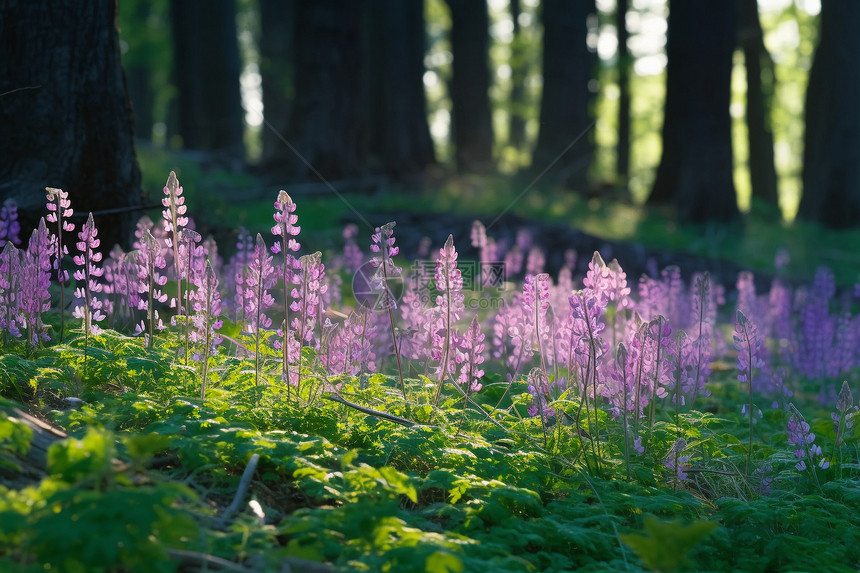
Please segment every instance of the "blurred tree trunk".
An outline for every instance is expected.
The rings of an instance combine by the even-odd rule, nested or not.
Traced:
[[[235,0],[171,0],[171,11],[174,51],[175,78],[178,92],[178,130],[185,148],[221,152],[233,158],[244,159],[244,123],[239,80],[241,69],[238,46]]]
[[[292,155],[284,167],[286,172],[295,177],[335,179],[360,173],[364,151],[359,145],[361,128],[359,91],[361,74],[360,25],[360,3],[349,0],[300,0],[295,4],[296,26],[294,30],[295,96],[286,138],[301,156]]]
[[[823,3],[820,18],[820,39],[810,73],[806,99],[806,124],[803,181],[804,190],[798,213],[799,217],[834,227],[847,227],[860,225],[860,107],[856,104],[860,92],[860,36],[857,32],[860,21],[860,3],[853,0],[831,0]]]
[[[731,76],[736,26],[734,3],[721,0],[707,0],[695,3],[684,0],[671,0],[670,5],[667,47],[667,81],[662,156],[648,204],[673,204],[680,220],[694,222],[710,220],[725,221],[735,218],[738,214],[732,166],[731,118],[729,113]]]
[[[525,142],[526,117],[525,112],[525,82],[527,74],[525,47],[519,19],[522,12],[520,0],[510,0],[509,9],[513,24],[513,34],[511,44],[511,52],[509,64],[511,68],[511,89],[509,95],[509,124],[508,145],[517,151],[520,151]]]
[[[259,0],[261,30],[259,47],[260,55],[260,69],[263,92],[264,115],[266,123],[262,128],[262,151],[261,164],[264,169],[275,168],[278,164],[291,160],[292,153],[280,138],[285,134],[289,123],[291,104],[295,96],[295,86],[293,53],[294,13],[295,8],[293,0]]]
[[[453,55],[452,76],[450,87],[452,106],[452,131],[457,165],[460,171],[473,172],[489,172],[494,168],[493,157],[493,132],[489,99],[490,78],[489,61],[489,16],[486,0],[447,0],[451,15],[452,24],[450,36]]]
[[[617,154],[616,161],[616,170],[619,181],[627,188],[629,179],[631,118],[630,113],[631,102],[630,93],[630,74],[632,67],[632,60],[628,46],[629,35],[626,24],[626,19],[629,7],[629,0],[617,0],[615,17],[618,41],[618,65],[617,63],[619,95]]]
[[[774,143],[771,125],[771,107],[775,86],[775,76],[774,63],[765,45],[759,17],[757,0],[739,0],[740,23],[739,40],[744,53],[747,84],[746,98],[747,102],[746,116],[748,129],[749,153],[749,166],[752,188],[752,199],[777,208],[779,201],[774,156]]]
[[[134,131],[135,137],[150,140],[152,135],[154,103],[154,97],[151,68],[143,57],[144,51],[147,47],[145,27],[151,12],[151,6],[149,2],[136,1],[120,4],[121,19],[130,23],[134,22],[136,37],[131,37],[123,27],[123,38],[127,44],[127,51],[123,56],[123,64],[126,76],[129,98],[131,102],[134,116]],[[125,14],[126,9],[129,13]]]
[[[378,166],[385,174],[398,178],[420,173],[436,161],[427,121],[426,100],[423,81],[425,48],[424,9],[423,0],[373,0],[365,4],[365,14],[368,50],[366,54],[368,71],[364,76],[363,90],[370,104],[367,127],[371,151]]]
[[[587,183],[587,174],[593,155],[590,135],[587,131],[590,125],[588,84],[591,77],[592,59],[586,44],[588,14],[590,2],[586,0],[544,0],[542,18],[544,30],[543,51],[543,91],[541,100],[539,137],[533,156],[532,171],[539,173],[548,170],[547,175],[555,181],[563,182],[566,186],[583,190]]]
[[[121,68],[115,0],[96,0],[81,3],[75,0],[0,0],[0,123],[3,127],[0,149],[0,200],[11,197],[18,202],[23,225],[22,239],[26,240],[32,227],[45,211],[45,187],[58,187],[68,191],[73,209],[78,213],[111,209],[126,209],[120,213],[95,217],[103,252],[107,253],[115,242],[127,247],[136,215],[126,208],[141,205],[140,174],[134,151],[132,133],[132,113]]]

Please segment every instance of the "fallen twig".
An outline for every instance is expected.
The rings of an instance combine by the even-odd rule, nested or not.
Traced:
[[[226,526],[238,510],[244,500],[259,461],[259,454],[254,453],[251,457],[241,478],[238,488],[230,505],[225,510],[220,518],[217,522],[217,526],[222,528]]]
[[[403,418],[378,410],[362,406],[346,400],[337,394],[329,394],[323,397],[334,402],[340,403],[350,407],[366,414],[378,417],[409,427],[413,427],[418,425],[422,425],[407,419]]]

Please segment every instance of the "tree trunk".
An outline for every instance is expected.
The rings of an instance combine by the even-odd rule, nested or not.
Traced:
[[[172,0],[171,7],[175,67],[178,96],[178,129],[184,148],[220,152],[229,157],[244,159],[244,123],[239,80],[241,69],[238,47],[235,0]]]
[[[544,30],[543,51],[543,89],[541,101],[539,138],[533,156],[532,171],[541,173],[547,170],[545,176],[571,187],[583,190],[587,182],[587,172],[593,156],[590,128],[588,83],[591,76],[591,59],[586,42],[589,2],[585,0],[544,0],[542,17]]]
[[[20,206],[23,225],[21,237],[29,237],[29,230],[45,212],[45,187],[58,187],[68,191],[73,209],[78,213],[141,205],[140,174],[133,147],[131,110],[122,73],[116,21],[116,2],[112,0],[81,2],[73,0],[0,0],[0,123],[3,127],[0,147],[0,198],[13,197]],[[127,246],[137,212],[95,217],[103,252],[107,253],[115,242]]]
[[[662,154],[649,204],[673,204],[679,219],[692,222],[711,220],[724,221],[734,218],[739,214],[733,180],[730,106],[730,89],[735,30],[734,3],[721,0],[710,0],[694,3],[683,0],[672,0],[670,4],[667,46],[667,82]]]
[[[368,84],[363,91],[369,96],[371,108],[367,127],[371,150],[382,171],[395,178],[421,173],[427,167],[436,162],[426,114],[426,98],[423,84],[425,47],[423,0],[374,0],[365,6],[371,9],[366,12],[369,21],[367,26],[369,46],[368,71],[362,79]]]
[[[452,25],[450,34],[453,57],[450,91],[452,104],[452,132],[458,170],[466,172],[488,172],[493,170],[493,132],[489,100],[490,77],[489,64],[489,18],[486,0],[447,0],[451,15]]]
[[[286,138],[300,155],[293,154],[283,166],[283,171],[294,177],[315,179],[320,176],[328,180],[356,175],[361,172],[363,151],[359,145],[361,124],[359,111],[361,106],[358,94],[362,70],[359,38],[360,4],[351,0],[306,0],[295,3],[297,25],[294,32],[295,76],[296,93]]]
[[[779,199],[774,158],[774,144],[770,117],[772,100],[775,88],[775,76],[774,63],[764,43],[756,0],[739,0],[740,22],[739,40],[744,53],[747,83],[747,106],[746,117],[748,129],[749,153],[749,165],[753,200],[778,208]]]
[[[619,95],[617,154],[616,161],[616,170],[619,181],[626,187],[628,186],[630,158],[630,140],[631,118],[630,114],[631,102],[629,80],[632,67],[632,60],[628,46],[629,35],[626,24],[626,19],[629,7],[628,0],[617,0],[616,9],[616,25],[618,41],[618,65],[617,63]]]
[[[294,14],[295,9],[293,0],[260,0],[259,4],[261,21],[260,50],[260,70],[262,82],[265,124],[262,129],[262,153],[261,164],[264,169],[274,168],[278,165],[292,159],[292,153],[280,138],[286,133],[289,123],[291,104],[295,96],[295,84],[293,54]]]
[[[510,0],[509,9],[513,24],[513,35],[511,45],[510,65],[511,69],[511,86],[508,103],[509,109],[509,124],[508,145],[519,152],[525,143],[526,127],[526,119],[525,82],[527,74],[525,43],[521,30],[519,19],[522,12],[520,0]]]
[[[151,140],[154,121],[155,94],[152,79],[152,71],[154,60],[151,54],[155,47],[152,41],[149,25],[150,17],[153,12],[153,6],[151,1],[132,0],[119,3],[118,26],[121,32],[120,39],[126,44],[126,50],[122,57],[122,64],[125,71],[129,96],[132,106],[134,118],[134,137],[147,140]]]
[[[803,181],[804,190],[798,213],[799,217],[834,227],[848,227],[860,224],[860,109],[857,105],[857,99],[860,94],[860,69],[856,66],[860,58],[860,36],[856,32],[860,23],[860,3],[853,0],[832,0],[823,3],[820,18],[820,39],[810,73],[806,99],[806,124]]]

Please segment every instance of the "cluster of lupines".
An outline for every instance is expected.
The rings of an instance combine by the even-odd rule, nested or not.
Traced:
[[[596,463],[601,445],[598,410],[608,406],[612,415],[624,418],[626,455],[647,450],[657,402],[672,400],[677,415],[681,407],[692,408],[697,397],[705,395],[711,357],[720,353],[722,340],[714,325],[717,305],[723,302],[719,285],[712,285],[707,275],[694,277],[688,290],[674,266],[639,281],[638,299],[632,298],[625,274],[615,260],[607,264],[595,253],[580,290],[574,290],[575,252],[571,252],[555,283],[543,270],[545,260],[528,233],[520,233],[514,246],[507,250],[487,236],[484,225],[474,225],[471,239],[485,264],[504,255],[510,272],[520,272],[527,252],[524,289],[509,297],[489,319],[493,322],[493,354],[505,362],[511,382],[525,372],[532,401],[530,412],[547,424],[558,414],[549,406],[567,388],[583,400],[588,432]],[[273,338],[283,352],[282,380],[290,387],[300,384],[300,347],[312,346],[330,375],[357,375],[376,368],[386,357],[396,356],[404,393],[400,355],[425,362],[425,372],[434,366],[440,390],[447,379],[458,383],[466,394],[481,391],[485,345],[478,318],[465,313],[463,286],[452,236],[441,247],[434,276],[437,295],[432,305],[427,271],[407,283],[398,329],[392,312],[397,306],[388,281],[401,273],[393,258],[398,255],[391,222],[372,234],[374,278],[382,313],[357,308],[338,325],[322,312],[332,299],[320,253],[298,257],[296,204],[283,191],[275,202],[273,260],[261,235],[252,246],[245,236],[227,277],[237,285],[232,303],[245,333],[252,335],[258,383],[262,376],[260,344]],[[89,336],[106,313],[147,311],[143,325],[151,345],[157,330],[168,328],[156,312],[167,307],[162,287],[170,277],[187,286],[172,306],[194,312],[189,337],[201,366],[204,396],[210,358],[218,349],[222,312],[214,242],[203,243],[186,217],[179,184],[173,173],[165,189],[165,215],[158,226],[145,218],[139,224],[136,254],[113,251],[103,278],[93,217],[80,229],[75,312]],[[775,280],[766,304],[756,295],[751,274],[739,280],[739,306],[755,314],[738,313],[735,337],[740,382],[749,384],[750,398],[746,406],[752,431],[755,392],[766,392],[769,380],[782,376],[768,362],[788,361],[808,376],[831,375],[858,364],[859,320],[847,311],[849,299],[843,297],[841,310],[831,315],[835,293],[832,276],[821,270],[811,288],[794,294],[785,284]],[[7,245],[0,257],[0,327],[18,337],[24,326],[33,345],[47,338],[40,320],[47,307],[47,274],[62,280],[63,232],[71,232],[69,200],[61,190],[49,190],[49,224],[37,229],[25,254]],[[798,413],[789,422],[792,443],[805,446],[804,458],[826,464]],[[843,388],[834,415],[837,446],[851,428],[856,408]],[[344,235],[348,247],[338,267],[351,273],[363,260],[352,227]],[[284,288],[284,317],[276,336],[264,336],[274,321],[266,314],[275,304],[274,290],[279,281]],[[688,453],[678,444],[664,461],[681,481]],[[762,342],[779,332],[780,348],[800,349],[797,353],[780,351],[769,357]],[[837,355],[836,366],[809,358],[826,347]],[[389,338],[381,321],[386,319],[392,330]],[[129,288],[129,277],[140,280],[136,288]],[[98,294],[110,295],[109,306]]]

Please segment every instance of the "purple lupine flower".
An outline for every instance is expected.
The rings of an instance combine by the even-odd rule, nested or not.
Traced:
[[[318,251],[312,254],[300,257],[299,261],[301,268],[297,288],[293,289],[291,294],[293,301],[290,306],[290,310],[296,313],[292,323],[293,328],[300,346],[304,346],[313,341],[316,319],[324,314],[320,307],[321,297],[326,288],[324,271],[325,267],[321,260],[321,253]],[[318,349],[318,342],[314,346]]]
[[[438,400],[444,378],[449,372],[453,373],[451,347],[453,343],[453,326],[461,317],[465,309],[461,271],[457,267],[457,253],[453,243],[453,236],[449,235],[444,246],[440,249],[434,276],[436,287],[440,293],[436,298],[436,305],[434,313],[438,327],[433,333],[432,340],[432,358],[439,362],[439,379],[437,387],[436,400]]]
[[[202,375],[201,398],[205,398],[208,375],[208,366],[209,358],[217,354],[217,348],[222,341],[222,337],[216,333],[223,326],[223,321],[220,317],[222,310],[217,278],[211,264],[207,259],[204,272],[197,275],[192,279],[198,289],[193,293],[193,300],[192,307],[195,313],[192,318],[194,330],[191,334],[191,341],[199,345],[198,351],[193,355],[193,359],[202,362]]]
[[[401,268],[396,266],[391,258],[399,254],[399,248],[394,246],[395,242],[394,231],[395,222],[389,222],[381,227],[377,227],[372,237],[371,251],[377,254],[369,261],[375,269],[370,281],[372,288],[382,291],[381,306],[388,311],[390,330],[391,330],[393,351],[396,358],[401,389],[404,399],[406,398],[405,382],[403,377],[400,351],[395,330],[393,310],[398,308],[390,290],[389,279],[401,275]]]
[[[814,464],[816,456],[821,458],[818,465],[821,469],[827,469],[830,465],[823,457],[822,451],[820,447],[814,443],[815,439],[815,434],[810,431],[810,426],[793,404],[790,407],[792,413],[787,425],[789,437],[788,438],[789,443],[797,446],[794,452],[795,457],[800,460],[795,466],[798,471],[804,471],[807,467],[805,461],[807,459]]]
[[[531,395],[532,400],[527,410],[528,416],[536,416],[540,415],[542,419],[547,418],[554,417],[555,413],[549,404],[552,399],[549,382],[544,371],[540,368],[533,368],[529,373],[527,377],[527,391]]]
[[[455,362],[459,365],[459,371],[456,382],[471,392],[479,392],[482,387],[480,380],[484,374],[480,367],[484,360],[483,353],[485,346],[483,342],[485,337],[481,331],[477,316],[474,316],[471,324],[462,337],[458,337]]]
[[[334,374],[358,376],[367,368],[371,369],[375,368],[373,350],[371,340],[373,336],[373,324],[369,320],[365,308],[359,308],[348,315],[343,328],[339,330],[329,352],[329,370]]]
[[[515,245],[505,253],[504,262],[505,273],[509,276],[516,275],[522,271],[524,261],[523,252],[517,245]]]
[[[167,266],[161,246],[157,240],[149,231],[145,231],[140,241],[140,247],[137,252],[137,293],[146,295],[138,298],[138,310],[147,310],[147,317],[148,332],[146,336],[146,343],[148,348],[152,348],[154,334],[156,330],[160,331],[166,328],[155,307],[155,302],[165,303],[169,297],[159,289],[167,283],[167,277],[159,272]],[[147,329],[142,320],[135,328],[135,334],[139,335]]]
[[[19,247],[21,243],[19,235],[21,227],[18,219],[17,204],[14,199],[10,198],[5,200],[2,207],[0,207],[0,247],[3,247],[7,241],[11,242]]]
[[[111,251],[103,267],[105,271],[105,293],[112,295],[110,320],[113,327],[116,320],[120,318],[134,324],[134,311],[139,309],[141,297],[138,291],[139,277],[139,270],[137,260],[138,252],[126,253],[116,244]]]
[[[271,326],[272,320],[264,314],[275,302],[269,290],[273,288],[278,281],[277,270],[273,263],[272,256],[268,256],[268,249],[262,236],[258,234],[256,238],[255,246],[248,264],[248,273],[245,281],[243,304],[246,320],[246,329],[252,333],[256,333]]]
[[[396,223],[390,222],[381,227],[377,227],[372,237],[373,243],[370,247],[371,252],[375,253],[370,262],[376,270],[371,278],[371,286],[383,293],[382,308],[398,308],[388,285],[389,280],[401,274],[401,268],[394,263],[392,258],[399,253],[399,247],[394,246],[395,240],[393,230]]]
[[[537,246],[533,246],[528,252],[526,263],[526,275],[537,275],[543,273],[546,262],[545,256],[542,250]]]
[[[527,275],[524,281],[522,303],[523,311],[527,321],[531,324],[535,342],[537,343],[542,368],[546,371],[545,351],[544,346],[550,338],[550,329],[546,317],[550,305],[549,298],[549,276],[545,272],[538,275]],[[532,345],[531,338],[527,344]]]
[[[261,235],[257,234],[255,246],[244,282],[245,286],[243,306],[246,323],[246,328],[254,335],[255,371],[255,385],[258,385],[261,367],[260,344],[261,330],[269,328],[272,324],[272,320],[264,313],[276,302],[268,290],[273,289],[277,281],[277,270],[272,261],[272,257],[268,255],[268,249]]]
[[[281,190],[274,204],[275,210],[273,217],[275,225],[270,229],[277,239],[271,248],[271,252],[280,256],[280,277],[284,291],[284,319],[281,326],[277,331],[278,337],[275,341],[275,348],[282,351],[282,382],[287,386],[288,392],[291,385],[289,370],[290,358],[299,354],[298,343],[289,331],[290,322],[289,313],[290,301],[289,303],[290,284],[295,284],[295,275],[300,269],[300,264],[293,254],[300,249],[300,245],[295,238],[300,232],[301,227],[296,225],[298,218],[294,213],[296,209],[296,205],[285,191]]]
[[[533,234],[529,229],[525,228],[521,228],[517,230],[515,242],[516,245],[523,254],[529,251],[533,245]]]
[[[693,278],[694,290],[692,301],[692,313],[697,331],[697,336],[691,344],[690,353],[694,352],[696,356],[690,356],[688,363],[692,364],[695,370],[693,375],[689,378],[689,384],[683,385],[683,393],[691,395],[690,405],[691,409],[700,393],[704,396],[710,395],[706,385],[710,372],[710,364],[712,351],[711,336],[716,309],[711,296],[711,285],[709,273],[704,273]],[[684,363],[684,356],[679,358]]]
[[[589,264],[587,274],[583,281],[584,286],[593,290],[601,305],[605,307],[610,301],[617,301],[622,309],[630,306],[628,299],[631,290],[627,285],[626,274],[615,259],[608,266],[604,261],[599,252],[595,251],[592,260]]]
[[[498,262],[498,251],[496,243],[492,238],[487,236],[486,229],[481,222],[476,220],[473,223],[470,233],[471,246],[477,249],[479,253],[480,273],[480,283],[484,286],[499,286],[503,279],[494,273],[494,268],[492,264]]]
[[[2,341],[5,346],[7,333],[17,338],[21,335],[19,327],[20,271],[20,252],[11,241],[7,241],[0,255],[0,330],[2,330]]]
[[[184,204],[185,199],[182,195],[183,189],[179,184],[175,172],[171,171],[163,190],[165,197],[162,197],[164,228],[168,235],[165,242],[166,247],[173,251],[175,277],[179,278],[180,274],[178,246],[178,242],[180,231],[188,225],[189,219],[185,215],[187,208]],[[179,307],[180,315],[183,308]]]
[[[668,453],[663,459],[664,466],[673,471],[673,481],[687,481],[688,476],[685,470],[689,468],[689,456],[681,454],[687,446],[687,441],[683,438],[678,438]]]
[[[749,435],[748,454],[745,468],[745,472],[748,476],[751,456],[754,416],[753,411],[753,369],[761,369],[765,364],[761,357],[761,341],[755,324],[751,322],[741,310],[737,310],[737,320],[733,337],[735,346],[738,353],[737,368],[739,372],[738,377],[739,382],[749,384]],[[746,404],[743,409],[746,411]]]
[[[49,289],[52,266],[52,245],[49,232],[43,217],[37,228],[33,231],[26,251],[21,258],[20,297],[20,309],[24,324],[27,328],[28,340],[32,346],[37,346],[40,342],[50,340],[42,321],[42,313],[50,310],[50,296]]]
[[[423,264],[415,264],[405,282],[405,290],[399,306],[402,328],[401,327],[400,347],[401,355],[411,360],[422,360],[427,361],[431,358],[432,344],[432,336],[434,329],[435,315],[427,309],[430,298],[429,286],[430,278],[427,265]]]
[[[67,246],[63,239],[63,232],[72,232],[76,226],[67,219],[73,214],[68,197],[68,193],[60,189],[47,187],[46,206],[48,213],[45,220],[49,223],[55,223],[56,227],[51,236],[51,240],[54,245],[53,251],[55,256],[53,266],[60,289],[60,329],[59,338],[62,342],[64,334],[65,314],[65,286],[69,279],[69,274],[63,267],[63,257],[69,254]]]
[[[830,358],[836,326],[836,322],[829,312],[830,303],[835,291],[835,282],[833,272],[824,267],[820,267],[816,272],[812,287],[801,294],[800,315],[800,341],[798,345],[795,366],[802,374],[809,378],[821,378],[828,375],[828,364]]]
[[[244,226],[239,226],[235,252],[228,262],[226,275],[223,286],[227,292],[232,294],[226,305],[237,323],[244,320],[243,314],[245,295],[245,277],[254,249],[254,240],[248,230]]]
[[[207,251],[201,243],[202,237],[198,232],[190,228],[183,228],[179,234],[178,241],[179,269],[179,278],[186,281],[189,289],[194,282],[194,276],[201,274],[205,271],[205,264],[208,259],[215,272],[215,266],[212,262],[211,258],[206,259]],[[187,293],[183,293],[183,300],[187,300],[191,298]],[[176,301],[172,300],[170,306],[176,306]]]
[[[100,246],[100,241],[97,237],[98,232],[95,226],[91,212],[78,235],[77,247],[80,254],[73,257],[73,262],[81,268],[75,270],[73,276],[79,283],[74,293],[75,299],[81,303],[73,313],[73,317],[82,319],[82,328],[86,334],[99,334],[102,329],[95,323],[107,318],[103,311],[103,302],[97,294],[103,291],[103,286],[98,280],[104,273],[103,268],[98,264],[102,259],[102,254],[96,250]]]
[[[271,248],[272,254],[278,254],[290,252],[295,252],[299,250],[300,244],[293,238],[299,234],[301,227],[296,225],[298,218],[294,213],[296,209],[296,205],[285,191],[281,190],[274,204],[276,210],[273,216],[275,223],[271,230],[274,236],[280,237],[279,241],[275,242]]]
[[[345,225],[342,234],[344,241],[343,259],[346,270],[350,273],[356,273],[364,263],[364,254],[356,241],[358,234],[358,226],[353,223]]]
[[[846,436],[850,431],[854,424],[853,418],[856,417],[860,408],[854,405],[854,401],[848,382],[843,380],[843,384],[837,399],[836,408],[836,412],[831,414],[831,418],[834,423],[834,431],[836,435],[835,447],[839,447],[843,442]]]
[[[737,378],[740,383],[751,383],[754,369],[762,368],[765,364],[760,355],[761,343],[757,327],[742,311],[738,310],[735,331],[733,336],[735,348],[738,352],[737,367],[739,373]]]

